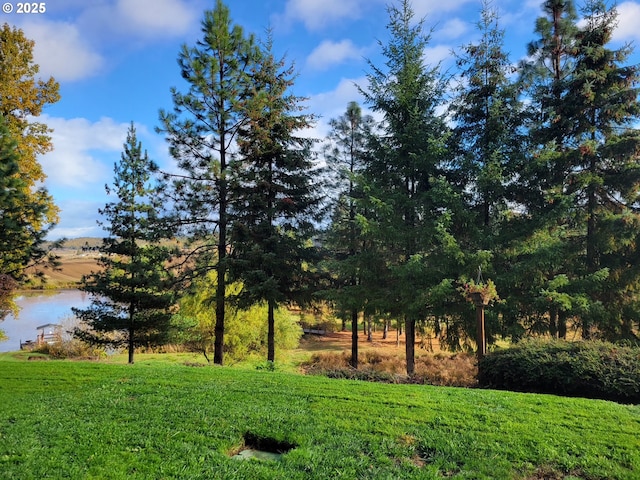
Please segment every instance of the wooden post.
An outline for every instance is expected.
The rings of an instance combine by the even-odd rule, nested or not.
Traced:
[[[476,337],[477,347],[477,357],[478,361],[481,360],[486,353],[486,341],[484,315],[484,308],[488,301],[480,292],[472,292],[471,297],[473,302],[476,307],[476,313],[477,333]]]
[[[485,334],[484,311],[484,305],[476,305],[477,335],[476,342],[477,340],[477,358],[479,362],[486,353],[486,338]]]

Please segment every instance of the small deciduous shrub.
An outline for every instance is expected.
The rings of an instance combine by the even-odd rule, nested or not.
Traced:
[[[479,364],[479,384],[484,387],[527,392],[545,393],[611,400],[626,403],[640,403],[640,348],[617,345],[600,341],[578,342],[527,340],[507,349],[494,351],[485,356]]]
[[[35,348],[34,352],[40,353],[48,355],[52,358],[59,359],[80,359],[85,360],[89,359],[96,360],[105,356],[105,350],[94,347],[78,339],[61,339],[52,343],[45,343]]]

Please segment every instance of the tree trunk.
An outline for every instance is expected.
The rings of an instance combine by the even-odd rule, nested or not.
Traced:
[[[226,229],[226,220],[223,222],[221,213],[218,249],[218,263],[216,268],[217,274],[215,325],[214,332],[215,336],[214,343],[214,364],[222,365],[224,353],[225,310],[226,278],[226,267],[225,263],[226,251],[226,235],[223,233]]]
[[[351,354],[351,359],[350,363],[353,368],[358,369],[358,312],[355,308],[351,312],[351,325],[352,331]]]
[[[384,321],[383,331],[383,335],[382,339],[385,340],[387,339],[389,327],[389,320],[385,318],[383,321]]]
[[[566,339],[567,329],[566,317],[562,314],[558,314],[558,338],[562,339]]]
[[[407,375],[412,376],[415,371],[415,320],[405,317],[405,338],[406,360],[406,365]]]
[[[223,365],[224,346],[226,287],[226,265],[227,243],[226,237],[227,231],[227,185],[225,176],[227,168],[225,145],[225,135],[223,131],[220,136],[221,140],[220,163],[219,194],[219,213],[217,253],[218,257],[216,267],[217,277],[216,300],[216,309],[214,349],[214,364]]]
[[[129,308],[129,330],[128,335],[129,333],[128,344],[128,363],[133,365],[134,361],[135,340],[134,338],[135,332],[134,317],[135,311],[135,307],[132,303]]]
[[[550,318],[549,323],[549,333],[552,338],[558,338],[558,312],[557,307],[551,307],[549,314]]]
[[[268,302],[268,352],[267,359],[270,363],[275,361],[275,330],[274,307],[274,303],[271,299]]]

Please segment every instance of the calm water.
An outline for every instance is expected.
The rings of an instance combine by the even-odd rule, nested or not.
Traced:
[[[20,310],[16,319],[11,315],[7,316],[4,321],[0,322],[0,330],[4,331],[8,339],[0,342],[0,352],[16,351],[20,349],[20,341],[35,340],[37,335],[36,327],[49,323],[60,324],[71,324],[73,316],[71,307],[82,308],[89,307],[91,296],[78,290],[63,290],[50,292],[30,292],[20,295],[16,300]]]

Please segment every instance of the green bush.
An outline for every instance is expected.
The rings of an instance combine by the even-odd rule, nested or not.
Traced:
[[[545,393],[611,400],[626,403],[640,403],[640,348],[613,344],[599,341],[578,342],[528,340],[519,343],[511,348],[490,353],[479,362],[479,384],[483,387],[526,392]]]

